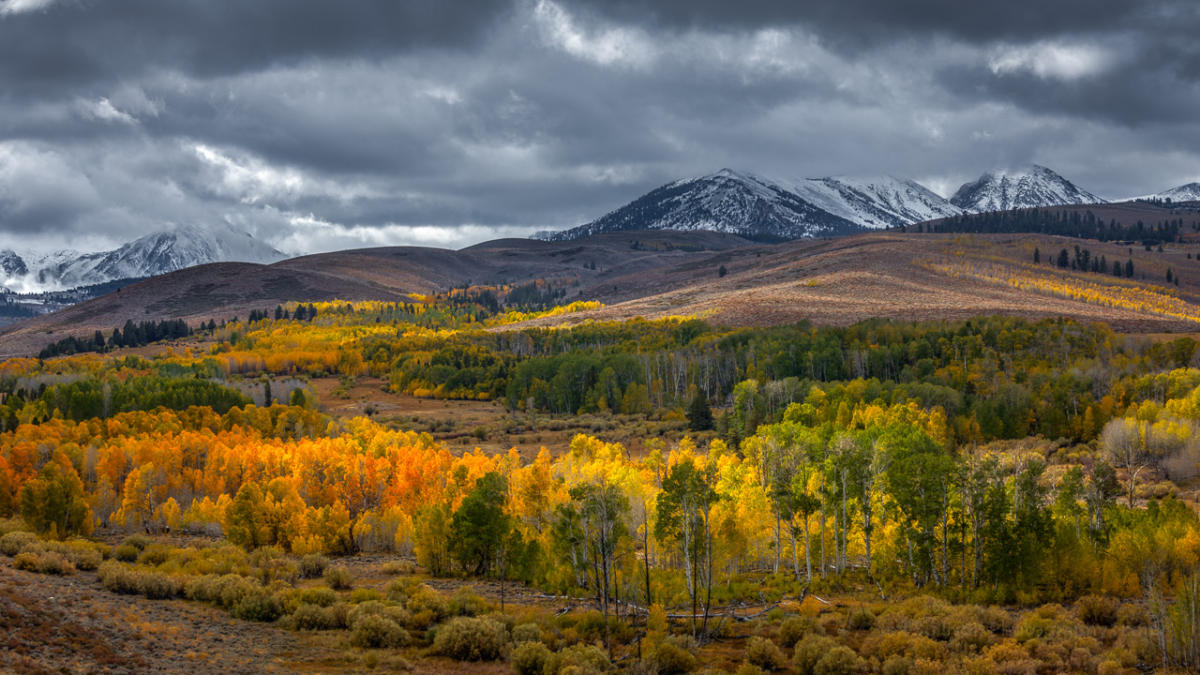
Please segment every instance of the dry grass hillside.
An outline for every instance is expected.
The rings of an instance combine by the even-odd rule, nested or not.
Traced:
[[[415,247],[367,249],[308,256],[270,265],[220,264],[197,267],[151,279],[57,313],[13,325],[0,335],[0,356],[28,354],[68,334],[86,335],[134,320],[230,318],[291,301],[352,300],[408,301],[410,293],[431,293],[472,284],[520,284],[541,278],[565,289],[567,299],[593,299],[607,303],[604,309],[541,320],[545,323],[695,314],[728,324],[781,324],[805,319],[824,324],[846,324],[872,317],[919,320],[954,319],[993,314],[1030,317],[1067,316],[1086,321],[1103,321],[1122,331],[1152,333],[1193,331],[1200,322],[1200,243],[1168,244],[1161,249],[1042,235],[966,235],[881,232],[840,239],[761,244],[718,233],[641,232],[603,235],[579,241],[551,243],[516,239],[494,241],[457,251]],[[1060,250],[1067,249],[1073,258],[1076,245],[1109,263],[1133,261],[1135,272],[1131,278],[1060,268],[1054,264]],[[1033,264],[1034,249],[1041,251],[1041,264]]]

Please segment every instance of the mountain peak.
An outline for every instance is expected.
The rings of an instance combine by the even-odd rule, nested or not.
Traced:
[[[215,262],[236,262],[269,263],[282,260],[285,256],[274,248],[227,224],[220,224],[212,228],[183,224],[142,236],[111,251],[83,254],[62,252],[37,258],[20,256],[9,251],[0,252],[0,272],[4,277],[3,283],[26,290],[67,288],[105,283],[114,280],[155,276],[187,267]]]
[[[975,181],[962,185],[950,200],[951,204],[971,213],[1070,204],[1105,203],[1103,199],[1081,189],[1053,170],[1037,164],[1028,164],[1012,168],[988,171]]]
[[[1147,197],[1148,199],[1169,200],[1173,202],[1183,202],[1200,201],[1200,182],[1191,182]]]
[[[708,230],[761,239],[793,239],[850,234],[870,229],[894,227],[958,214],[960,210],[914,181],[887,176],[868,178],[835,177],[778,181],[745,171],[724,168],[711,174],[669,183],[594,221],[566,231],[534,235],[547,240],[573,239],[603,232],[634,230]]]

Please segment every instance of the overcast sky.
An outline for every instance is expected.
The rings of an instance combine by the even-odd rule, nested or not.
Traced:
[[[1200,3],[1195,0],[908,0],[671,0],[653,3],[630,0],[347,0],[0,0],[0,247],[101,249],[174,224],[233,224],[291,254],[389,243],[454,246],[584,223],[665,182],[729,167],[780,178],[888,174],[914,178],[944,195],[988,169],[1034,162],[1050,166],[1089,191],[1111,198],[1150,193],[1200,178]]]

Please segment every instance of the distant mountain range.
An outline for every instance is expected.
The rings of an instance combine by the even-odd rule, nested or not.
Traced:
[[[1192,202],[1200,201],[1200,182],[1193,182],[1158,193],[1138,198],[1145,200],[1169,201],[1173,203]]]
[[[197,265],[218,262],[245,262],[268,263],[279,261],[286,257],[277,250],[246,233],[225,225],[210,228],[185,226],[146,235],[111,251],[92,253],[83,253],[67,250],[46,254],[20,253],[11,249],[0,250],[0,286],[21,293],[54,291],[78,287],[99,285],[124,279],[145,278]]]
[[[989,172],[959,188],[949,200],[910,179],[887,176],[870,178],[834,177],[782,181],[729,169],[664,185],[589,223],[568,230],[539,232],[534,237],[551,241],[571,240],[599,233],[633,230],[711,230],[759,240],[784,240],[845,235],[868,230],[897,227],[962,214],[1048,206],[1107,203],[1103,199],[1079,187],[1052,170],[1037,164],[1015,169]],[[1200,199],[1200,184],[1190,184],[1149,197],[1178,201]]]

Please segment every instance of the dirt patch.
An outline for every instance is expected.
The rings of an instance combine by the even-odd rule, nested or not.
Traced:
[[[322,654],[292,633],[268,625],[238,621],[212,606],[181,600],[150,601],[139,597],[115,595],[103,589],[93,573],[81,572],[65,577],[38,575],[0,565],[0,671],[27,673],[185,673],[210,672],[233,673],[288,673],[305,663],[322,659]]]

